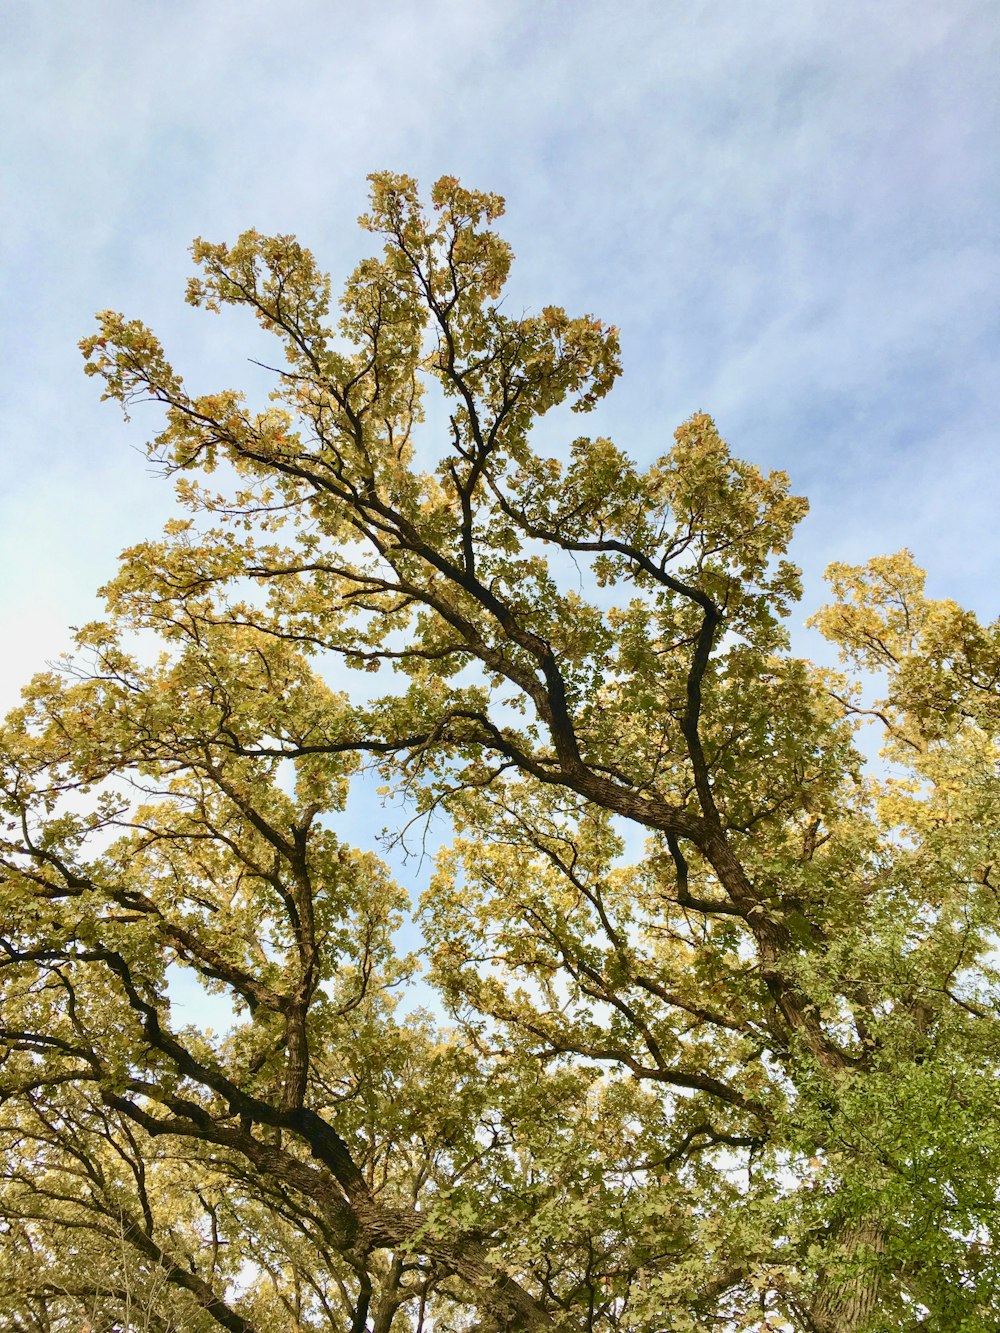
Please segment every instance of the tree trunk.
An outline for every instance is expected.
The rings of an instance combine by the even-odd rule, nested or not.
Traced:
[[[836,1243],[839,1254],[837,1265],[821,1272],[818,1288],[810,1309],[810,1320],[815,1333],[855,1333],[864,1328],[878,1308],[881,1280],[879,1257],[884,1249],[884,1228],[871,1218],[847,1222],[836,1232]]]

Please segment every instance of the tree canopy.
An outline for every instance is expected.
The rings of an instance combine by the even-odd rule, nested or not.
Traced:
[[[3,728],[0,965],[0,1316],[21,1333],[148,1330],[334,1333],[765,1330],[971,1333],[1000,1323],[995,1239],[1000,1141],[997,971],[999,632],[949,601],[932,600],[908,552],[829,570],[830,600],[813,621],[844,659],[836,672],[795,656],[785,626],[802,590],[787,548],[806,507],[785,476],[734,458],[707,414],[681,424],[664,456],[642,467],[608,439],[577,436],[553,457],[532,448],[534,422],[556,408],[587,414],[621,372],[617,330],[554,307],[515,317],[502,302],[512,252],[494,228],[504,201],[440,179],[425,211],[411,178],[381,173],[362,224],[385,248],[357,266],[332,312],[329,281],[295,238],[246,232],[233,246],[196,241],[189,303],[249,310],[284,352],[263,408],[234,390],[192,395],[147,327],[110,311],[82,344],[87,370],[124,409],[152,402],[163,414],[149,453],[175,479],[181,511],[160,537],[127,550],[106,594],[107,618],[79,630],[75,654],[32,680]],[[406,818],[437,821],[434,876],[414,903],[372,846],[353,846],[344,812],[352,781],[406,803]],[[196,983],[233,1011],[223,1032],[183,1022],[177,988]],[[416,920],[422,947],[401,951],[400,924]]]

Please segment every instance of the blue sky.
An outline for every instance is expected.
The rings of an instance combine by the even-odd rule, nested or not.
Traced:
[[[708,409],[738,453],[787,470],[814,505],[798,548],[814,607],[822,565],[909,545],[931,570],[933,589],[995,615],[997,351],[1000,11],[991,1],[652,3],[401,0],[360,7],[335,0],[162,0],[7,0],[0,81],[3,119],[3,485],[0,489],[0,607],[8,650],[0,672],[4,700],[97,608],[92,595],[123,544],[157,528],[171,501],[136,450],[155,423],[140,415],[127,429],[82,374],[76,345],[98,308],[113,305],[152,323],[186,374],[212,388],[244,378],[252,334],[191,312],[181,303],[191,238],[230,239],[246,227],[297,232],[336,277],[346,276],[367,243],[355,227],[369,170],[389,166],[429,181],[445,171],[508,197],[506,229],[518,255],[512,301],[589,310],[621,326],[626,374],[595,424],[641,460],[658,453],[684,415]]]
[[[156,530],[171,508],[170,487],[151,476],[140,448],[156,420],[139,412],[128,427],[83,376],[76,344],[107,305],[147,319],[196,388],[244,382],[258,335],[235,320],[213,321],[182,304],[191,238],[230,239],[245,228],[296,232],[338,280],[371,244],[356,228],[370,170],[388,167],[429,182],[444,172],[508,197],[505,231],[518,255],[510,300],[517,308],[556,304],[595,313],[621,327],[626,374],[587,430],[609,434],[641,462],[663,451],[676,425],[695,409],[712,412],[736,453],[788,470],[814,506],[795,552],[808,573],[805,614],[821,601],[821,567],[909,545],[931,572],[931,589],[994,617],[998,550],[997,455],[1000,154],[1000,10],[994,0],[839,0],[609,1],[389,0],[363,7],[336,0],[5,0],[0,71],[4,186],[0,209],[3,482],[0,489],[1,702],[12,703],[22,682],[68,643],[67,627],[99,612],[94,595],[124,545]]]

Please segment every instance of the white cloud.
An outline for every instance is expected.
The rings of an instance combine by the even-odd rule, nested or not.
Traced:
[[[151,416],[124,429],[82,376],[75,346],[99,306],[121,306],[148,319],[194,377],[241,376],[247,341],[181,305],[187,246],[197,232],[223,239],[248,226],[298,232],[338,275],[346,275],[365,242],[354,228],[368,170],[388,165],[429,179],[446,169],[509,196],[509,233],[520,257],[511,300],[535,305],[552,300],[594,309],[622,325],[627,375],[598,420],[638,457],[660,450],[680,416],[699,407],[715,412],[737,451],[788,469],[815,501],[802,552],[807,565],[907,543],[934,565],[939,589],[986,604],[998,548],[993,513],[996,390],[997,10],[975,3],[634,3],[626,6],[400,0],[375,7],[300,0],[158,5],[131,0],[6,6],[2,90],[5,142],[4,483],[0,491],[0,608],[9,644],[0,686],[5,695],[59,646],[61,625],[93,614],[92,588],[109,574],[118,547],[157,527],[170,498],[133,450],[155,426]]]

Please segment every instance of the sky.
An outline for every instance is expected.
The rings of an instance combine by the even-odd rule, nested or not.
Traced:
[[[785,470],[813,505],[793,552],[807,573],[802,620],[823,601],[822,568],[909,546],[930,572],[929,589],[995,617],[1000,537],[996,422],[1000,393],[1000,9],[994,1],[644,0],[386,0],[367,6],[327,0],[4,0],[0,74],[2,124],[0,487],[0,705],[15,704],[20,686],[69,644],[69,628],[101,613],[96,592],[124,546],[155,533],[172,511],[171,486],[152,472],[141,448],[159,424],[152,409],[126,424],[83,373],[77,341],[92,329],[94,311],[111,306],[149,322],[192,387],[203,392],[248,381],[259,334],[237,316],[214,319],[183,304],[191,239],[232,240],[243,229],[296,233],[340,282],[372,245],[355,224],[366,203],[366,173],[384,168],[412,173],[426,186],[443,173],[508,198],[503,229],[518,256],[509,299],[515,309],[560,304],[619,326],[626,371],[584,430],[608,434],[642,464],[668,448],[674,428],[693,411],[710,411],[736,454]]]
[[[124,545],[156,531],[171,509],[170,485],[153,475],[140,449],[157,424],[151,412],[126,424],[83,375],[76,343],[106,306],[146,319],[187,377],[206,390],[245,380],[253,331],[188,310],[182,300],[192,238],[232,239],[244,228],[297,233],[339,281],[371,244],[356,228],[370,170],[405,170],[426,185],[445,172],[508,198],[504,229],[518,256],[510,299],[520,309],[556,304],[596,314],[621,328],[626,373],[593,426],[644,462],[663,452],[677,423],[696,409],[711,412],[736,453],[787,471],[813,504],[795,552],[807,575],[806,612],[820,603],[823,565],[909,546],[931,573],[930,589],[995,616],[996,567],[1000,152],[1000,10],[992,0],[777,2],[387,0],[367,7],[335,0],[5,0],[0,75],[2,179],[0,606],[6,648],[0,663],[0,702],[13,703],[21,684],[67,643],[67,629],[100,611],[94,595]]]

